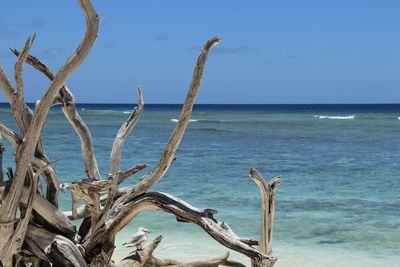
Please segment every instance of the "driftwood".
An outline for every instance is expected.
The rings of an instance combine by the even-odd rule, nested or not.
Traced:
[[[190,86],[178,121],[167,143],[158,163],[135,183],[121,188],[120,184],[133,175],[147,167],[145,163],[135,165],[127,170],[121,170],[121,160],[123,145],[139,120],[144,108],[142,90],[138,88],[138,104],[116,134],[110,155],[110,171],[106,177],[101,177],[90,131],[76,109],[74,96],[65,83],[85,59],[97,37],[99,22],[99,18],[90,0],[77,0],[86,19],[86,31],[81,43],[62,68],[57,73],[29,53],[36,36],[29,37],[21,50],[10,49],[17,58],[14,68],[15,87],[2,67],[0,65],[0,86],[9,102],[18,130],[12,129],[0,122],[0,134],[9,141],[15,153],[15,171],[8,167],[7,172],[8,180],[3,174],[3,158],[4,146],[0,142],[0,266],[72,266],[76,267],[93,266],[191,266],[245,266],[229,260],[229,253],[217,258],[188,262],[181,262],[171,259],[158,259],[152,254],[161,240],[161,235],[142,249],[133,253],[117,264],[111,261],[115,246],[115,235],[144,210],[158,210],[173,214],[179,222],[194,223],[222,245],[250,257],[253,266],[272,267],[277,260],[272,255],[272,235],[276,189],[280,181],[279,176],[267,183],[258,171],[250,169],[250,177],[260,188],[262,201],[260,237],[259,241],[239,236],[224,222],[216,220],[216,210],[209,208],[202,209],[194,207],[184,201],[166,193],[148,191],[162,179],[175,159],[177,150],[189,122],[196,97],[200,87],[205,65],[212,47],[219,43],[220,39],[215,37],[207,41],[202,48],[196,61]],[[41,135],[49,110],[52,105],[60,105],[67,120],[79,137],[86,179],[75,180],[70,176],[69,182],[61,184],[41,141]],[[48,78],[52,83],[37,103],[34,112],[25,104],[23,73],[24,63],[28,64]],[[72,201],[72,211],[61,212],[58,208],[58,195],[60,191],[71,191]],[[41,176],[46,182],[46,190],[42,189],[38,182]],[[72,221],[77,219],[83,219],[77,230]],[[85,205],[78,207],[79,199],[84,200]]]
[[[138,251],[133,251],[126,257],[117,264],[114,263],[110,266],[115,267],[135,267],[148,266],[161,267],[165,266],[176,267],[216,267],[221,265],[226,266],[244,267],[244,265],[238,262],[228,260],[229,256],[229,252],[219,257],[204,260],[200,260],[188,262],[183,262],[172,259],[159,259],[152,254],[162,240],[162,236],[158,236],[142,250]]]

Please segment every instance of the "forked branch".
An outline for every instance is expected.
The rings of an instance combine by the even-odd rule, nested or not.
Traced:
[[[260,173],[256,169],[252,168],[250,170],[250,178],[256,183],[260,190],[262,198],[261,217],[259,248],[260,251],[268,255],[272,255],[272,235],[273,225],[275,210],[275,198],[276,190],[280,182],[280,177],[274,177],[271,181],[267,183]]]
[[[85,167],[85,171],[88,177],[93,179],[100,180],[100,175],[96,158],[95,157],[93,144],[92,137],[90,131],[88,127],[79,114],[76,108],[75,99],[68,87],[65,84],[59,91],[60,97],[56,97],[52,104],[59,103],[65,116],[80,138],[83,161]],[[55,76],[51,69],[45,64],[37,58],[29,54],[25,62],[46,76],[51,82],[55,77]],[[19,51],[15,49],[10,50],[17,56],[21,55]]]

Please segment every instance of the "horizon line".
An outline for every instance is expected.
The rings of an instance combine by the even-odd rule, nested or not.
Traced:
[[[196,103],[193,105],[399,105],[400,103],[383,103],[385,102],[378,103],[374,103],[370,102],[372,103]],[[77,105],[133,105],[137,104],[135,102],[131,103],[121,103],[101,102],[78,102]],[[145,105],[183,105],[183,103],[145,103]],[[26,104],[30,104],[35,105],[35,102],[26,102]],[[0,104],[11,104],[8,102],[0,102]],[[58,105],[54,105],[54,106],[58,106],[59,104]]]

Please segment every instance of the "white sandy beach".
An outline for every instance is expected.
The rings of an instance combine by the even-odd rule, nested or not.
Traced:
[[[273,255],[279,258],[275,266],[280,267],[365,267],[380,267],[385,266],[396,267],[400,266],[400,256],[388,256],[380,255],[378,251],[371,253],[357,251],[341,247],[341,244],[335,245],[317,245],[313,247],[301,245],[286,244],[275,242]],[[201,230],[197,231],[192,235],[188,235],[179,231],[179,226],[175,225],[178,229],[176,234],[169,233],[164,235],[163,240],[155,252],[156,256],[162,258],[171,258],[183,261],[197,260],[221,256],[229,250],[219,244],[206,234],[201,235]],[[124,230],[118,237],[113,259],[117,262],[123,259],[130,251],[121,245],[124,241],[128,231]],[[234,251],[230,251],[230,259],[241,262],[247,266],[251,266],[248,258]],[[149,238],[151,241],[157,234],[152,233]]]

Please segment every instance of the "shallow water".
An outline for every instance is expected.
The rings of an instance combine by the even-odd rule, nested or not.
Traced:
[[[274,255],[280,258],[276,266],[370,266],[400,266],[400,182],[399,178],[400,136],[400,105],[236,105],[201,105],[196,107],[185,136],[178,151],[176,159],[165,178],[153,189],[171,193],[198,207],[210,207],[218,210],[217,218],[226,222],[240,235],[257,238],[259,227],[260,195],[256,186],[248,177],[249,167],[256,167],[269,179],[279,174],[283,179],[277,194],[277,206],[274,233]],[[198,258],[205,255],[222,255],[226,250],[195,226],[176,222],[172,215],[146,211],[118,235],[117,245],[120,244],[141,225],[152,231],[152,237],[161,233],[165,238],[156,252],[163,256],[172,256],[184,259]],[[154,166],[157,162],[179,115],[179,105],[147,105],[142,118],[124,146],[123,155],[123,170],[137,163],[146,162]],[[50,114],[44,133],[44,142],[51,159],[61,159],[55,167],[62,181],[77,180],[85,176],[81,160],[79,140],[59,110],[55,108]],[[109,167],[109,156],[114,136],[121,124],[129,115],[130,105],[79,105],[80,113],[91,129],[95,144],[96,155],[101,171],[105,176]],[[0,120],[15,128],[7,107],[3,104],[0,108]],[[62,209],[70,209],[70,194],[61,194]],[[10,163],[12,147],[7,143],[8,152],[5,159]],[[125,184],[134,183],[140,174],[127,180]],[[126,252],[118,246],[118,258]],[[234,254],[234,258],[244,260],[240,255]]]

